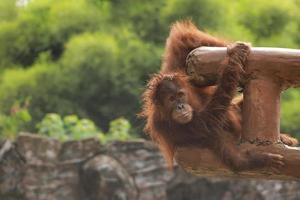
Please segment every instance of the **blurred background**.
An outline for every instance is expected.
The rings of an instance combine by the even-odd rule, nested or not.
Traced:
[[[149,1],[129,0],[0,0],[0,138],[13,138],[21,131],[25,131],[48,135],[61,139],[77,139],[95,135],[104,141],[117,137],[124,139],[143,136],[142,130],[143,124],[136,116],[140,109],[141,101],[140,95],[150,74],[159,71],[164,44],[170,27],[174,21],[182,19],[192,19],[201,29],[219,37],[234,41],[238,40],[252,42],[253,46],[265,46],[299,48],[300,44],[300,0],[273,1],[263,0],[191,0],[187,1],[177,0],[155,0]],[[283,95],[282,102],[282,131],[291,133],[300,139],[300,108],[298,104],[300,97],[300,90],[290,90]],[[114,129],[124,128],[123,133],[113,135]]]
[[[174,171],[168,171],[163,159],[155,147],[150,143],[140,139],[146,137],[142,130],[145,123],[136,117],[141,108],[141,94],[150,75],[159,70],[165,41],[171,24],[177,20],[191,19],[203,30],[213,35],[232,41],[247,41],[256,46],[300,48],[300,0],[164,0],[0,0],[0,199],[7,200],[108,200],[112,199],[147,200],[169,199],[174,200],[257,199],[261,200],[292,199],[300,199],[300,184],[296,182],[203,179],[188,175],[176,167]],[[282,95],[281,129],[300,139],[300,89],[290,89]],[[26,131],[33,134],[19,134]]]

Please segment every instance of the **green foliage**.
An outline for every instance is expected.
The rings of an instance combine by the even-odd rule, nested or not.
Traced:
[[[166,23],[169,24],[177,20],[186,19],[192,19],[196,23],[202,27],[206,29],[215,29],[224,23],[222,16],[225,8],[225,4],[219,0],[191,0],[187,1],[175,0],[169,0],[167,5],[163,13],[164,18],[166,19]]]
[[[256,45],[270,46],[291,47],[296,47],[295,42],[296,25],[299,6],[297,6],[293,0],[285,1],[276,0],[272,1],[244,0],[237,4],[237,11],[234,15],[238,16],[237,24],[245,29],[251,33],[253,41]]]
[[[111,0],[111,11],[109,23],[115,23],[119,26],[125,24],[130,27],[132,32],[133,31],[144,40],[148,41],[159,42],[163,42],[167,34],[168,27],[162,22],[160,14],[162,13],[165,6],[166,2],[159,0],[146,1],[134,0],[129,0],[125,1],[119,0]],[[159,30],[160,34],[156,34]]]
[[[283,101],[281,105],[282,110],[281,119],[281,128],[283,132],[291,133],[299,139],[300,139],[300,133],[299,135],[300,130],[299,126],[300,116],[300,110],[299,105],[300,93],[299,89],[290,89],[289,91],[284,93],[283,97]]]
[[[66,46],[66,50],[61,60],[62,69],[58,72],[63,75],[57,75],[61,91],[67,98],[71,99],[79,105],[84,105],[85,109],[89,116],[96,116],[95,120],[99,120],[100,124],[105,128],[109,121],[121,115],[126,117],[130,116],[133,110],[137,110],[138,100],[137,94],[132,87],[140,84],[136,81],[139,77],[134,76],[137,70],[130,71],[130,67],[122,65],[120,54],[121,49],[116,39],[110,35],[106,34],[84,34],[73,38]]]
[[[18,17],[8,25],[4,24],[0,25],[0,39],[2,48],[0,49],[2,54],[6,56],[6,59],[10,62],[19,64],[20,63],[26,65],[31,64],[38,53],[46,49],[49,44],[50,44],[51,40],[49,33],[49,28],[47,22],[47,8],[50,6],[47,4],[43,4],[39,2],[37,5],[25,7],[24,10],[20,11]],[[3,65],[8,63],[2,63],[2,67],[8,67]],[[42,0],[41,2],[46,2]]]
[[[59,115],[55,113],[49,113],[51,114],[47,114],[41,122],[37,124],[38,132],[40,134],[52,137],[61,140],[73,139],[77,140],[89,137],[94,137],[101,133],[101,132],[91,120],[87,119],[80,119],[75,115],[70,115],[66,116],[63,118]]]
[[[287,24],[286,22],[289,20],[289,13],[284,8],[275,6],[271,6],[273,7],[263,7],[263,8],[259,13],[255,14],[247,13],[242,20],[245,27],[246,27],[250,30],[258,36],[256,37],[265,38],[266,38],[279,33],[284,29]]]
[[[56,90],[55,79],[56,68],[52,65],[43,63],[41,64],[37,64],[33,67],[26,70],[21,68],[17,69],[8,70],[4,72],[0,81],[0,106],[1,112],[5,114],[9,114],[10,109],[13,105],[12,103],[16,100],[23,101],[30,97],[31,100],[28,109],[32,116],[32,120],[29,126],[29,131],[34,131],[34,126],[45,114],[53,111],[53,109],[61,109],[61,112],[65,113],[73,111],[72,102],[67,101],[64,97],[59,94],[53,91]],[[59,105],[59,107],[55,106]]]
[[[30,111],[33,117],[30,130],[34,130],[34,124],[41,119],[44,114],[54,112],[63,115],[74,113],[82,117],[87,116],[98,122],[97,124],[106,129],[109,121],[120,116],[124,116],[132,120],[139,108],[139,94],[148,73],[154,72],[154,67],[159,65],[158,61],[159,51],[152,45],[144,43],[133,35],[124,31],[127,39],[117,39],[110,35],[97,33],[93,34],[89,33],[82,34],[72,38],[66,46],[65,52],[57,66],[49,62],[49,55],[47,52],[40,55],[36,62],[36,64],[29,69],[17,69],[7,70],[3,75],[0,87],[0,110],[7,113],[14,99],[23,99],[31,96]],[[135,55],[131,52],[138,51]],[[120,48],[125,44],[124,48]]]
[[[68,115],[63,118],[58,114],[54,113],[50,113],[45,116],[41,122],[37,124],[38,133],[46,136],[55,138],[63,141],[68,140],[79,140],[84,138],[93,137],[98,137],[103,144],[109,141],[116,140],[122,140],[122,141],[134,138],[130,133],[131,126],[129,122],[124,118],[119,118],[114,120],[110,122],[110,126],[109,130],[106,134],[101,131],[94,123],[94,122],[86,118],[80,119],[75,115]]]
[[[0,23],[6,21],[13,20],[16,16],[17,15],[16,2],[13,0],[1,0],[0,7]]]
[[[97,29],[101,21],[101,16],[99,12],[89,5],[83,0],[73,1],[73,4],[68,0],[63,0],[59,1],[55,0],[38,0],[30,3],[22,9],[19,8],[19,14],[15,20],[8,23],[0,23],[0,53],[5,59],[0,61],[0,67],[7,67],[13,64],[20,64],[27,66],[34,62],[39,53],[46,51],[50,51],[54,59],[60,56],[63,50],[63,45],[72,35],[87,31],[93,31]]]
[[[93,32],[99,29],[102,22],[105,17],[103,13],[87,3],[86,1],[80,0],[72,1],[72,3],[68,0],[63,0],[61,1],[57,1],[51,4],[48,19],[50,26],[50,33],[53,40],[51,44],[50,48],[55,58],[59,57],[63,51],[64,45],[72,35],[79,34],[83,32]]]
[[[0,115],[0,138],[3,138],[14,139],[19,132],[25,130],[29,121],[31,121],[31,116],[27,109],[28,105],[28,100],[23,104],[18,103],[20,102],[16,102],[11,109],[9,115],[6,115],[2,113]]]
[[[38,124],[37,123],[38,133],[40,134],[52,137],[57,139],[64,140],[67,138],[67,134],[66,136],[65,133],[64,123],[60,115],[56,114],[52,113],[54,114],[47,114],[43,120]]]
[[[125,140],[129,139],[130,135],[129,136],[129,132],[131,128],[130,122],[123,118],[119,118],[110,122],[110,127],[108,132],[108,136],[109,134],[111,140],[117,139],[120,140]]]
[[[129,121],[124,118],[119,118],[110,122],[109,130],[107,133],[107,134],[100,133],[99,137],[102,142],[105,143],[109,142],[110,141],[118,140],[125,141],[131,139],[133,139],[137,136],[130,134],[131,126],[129,122]]]

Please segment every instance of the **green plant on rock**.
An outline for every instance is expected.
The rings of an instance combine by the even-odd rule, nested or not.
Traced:
[[[119,118],[110,122],[110,127],[108,133],[106,134],[109,141],[110,140],[127,140],[134,137],[130,134],[130,132],[131,126],[129,122],[129,121],[124,118]]]
[[[79,140],[84,138],[93,137],[98,137],[103,144],[109,141],[116,140],[123,140],[121,141],[127,140],[134,137],[130,133],[131,126],[128,120],[124,118],[119,118],[114,120],[110,122],[110,126],[109,131],[105,134],[96,126],[94,122],[88,119],[83,118],[81,119],[75,115],[69,115],[62,117],[58,114],[54,113],[50,113],[45,116],[41,122],[37,124],[38,133],[44,135],[58,139],[63,141],[71,139],[75,140]]]
[[[63,119],[59,114],[53,113],[48,113],[41,122],[37,124],[38,133],[61,140],[73,139],[77,140],[89,137],[97,136],[101,132],[96,126],[93,121],[92,121],[88,119],[80,119],[75,115],[71,115],[65,116]]]
[[[14,139],[17,135],[20,132],[26,130],[27,123],[28,124],[31,120],[31,116],[27,108],[28,106],[28,100],[26,100],[22,105],[20,102],[16,102],[11,108],[9,114],[5,114],[1,113],[0,116],[0,138],[10,139]]]
[[[64,123],[60,115],[59,115],[55,113],[48,113],[41,122],[37,124],[38,133],[44,135],[58,139],[62,140],[66,140],[68,138],[66,134],[66,129],[65,131]]]
[[[92,137],[99,135],[101,132],[96,126],[94,122],[88,119],[80,119],[75,115],[69,115],[65,117],[64,118],[64,123],[67,135],[68,135],[73,139],[79,139],[83,138]]]

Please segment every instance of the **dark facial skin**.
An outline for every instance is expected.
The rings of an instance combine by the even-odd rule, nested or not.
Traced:
[[[174,121],[180,124],[185,124],[191,121],[193,116],[193,109],[188,103],[188,99],[187,92],[177,83],[173,81],[164,81],[163,85],[162,86],[161,91],[163,91],[163,105],[169,113],[168,113]]]

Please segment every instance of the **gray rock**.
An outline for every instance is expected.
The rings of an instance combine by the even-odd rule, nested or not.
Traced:
[[[62,200],[60,199],[69,200],[79,200],[80,193],[79,182],[79,165],[76,163],[61,163],[59,164],[30,164],[26,165],[25,170],[24,176],[22,180],[22,188],[21,186],[22,193],[25,199],[36,200]]]
[[[56,162],[60,148],[61,144],[59,141],[54,139],[40,136],[35,134],[23,133],[16,139],[16,146],[18,150],[26,160],[28,163],[41,164],[46,162],[47,163],[51,163]]]
[[[0,152],[0,199],[8,199],[12,196],[12,199],[18,199],[22,197],[21,190],[21,183],[23,175],[25,164],[25,160],[22,156],[17,150],[15,146],[11,141],[7,140],[7,141],[2,142]]]
[[[113,158],[105,155],[98,155],[83,165],[81,176],[82,186],[85,190],[87,199],[92,200],[131,200],[137,198],[137,189],[135,185],[134,181],[123,166],[119,162]]]
[[[160,154],[155,146],[151,143],[143,140],[133,141],[125,142],[117,141],[112,143],[107,146],[108,154],[118,160],[128,171],[133,178],[136,184],[139,194],[138,199],[143,200],[166,199],[166,183],[172,179],[174,175],[173,171],[166,170],[166,164],[164,160]]]
[[[87,159],[90,158],[99,153],[103,150],[98,139],[96,138],[87,138],[89,139],[85,139],[78,141],[68,141],[63,143],[60,150],[59,155],[59,160],[61,161],[72,160],[77,161],[79,162]]]
[[[69,141],[64,143],[51,139],[30,134],[23,134],[14,141],[0,141],[0,200],[126,200],[250,200],[300,200],[300,183],[289,181],[241,180],[231,180],[219,178],[201,178],[188,174],[177,166],[172,172],[166,169],[166,163],[155,146],[151,143],[143,140],[123,142],[117,141],[104,146],[100,145],[98,140],[93,138],[77,141]]]

